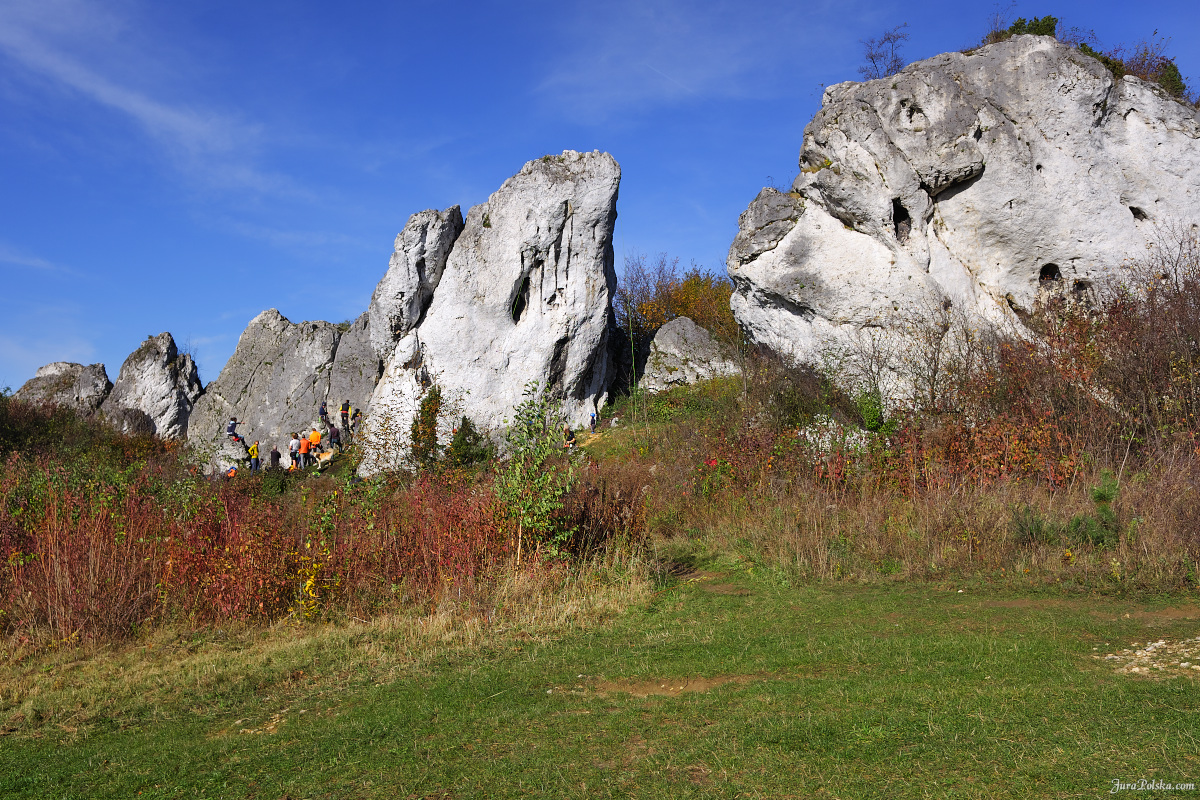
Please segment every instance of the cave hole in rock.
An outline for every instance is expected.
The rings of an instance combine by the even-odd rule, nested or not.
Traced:
[[[898,198],[892,200],[892,207],[894,230],[896,239],[901,243],[905,243],[909,237],[911,230],[911,218],[909,213]]]
[[[511,316],[515,324],[519,323],[524,312],[527,307],[530,289],[530,279],[527,274],[523,278],[514,298],[511,309]]]
[[[1037,172],[1042,172],[1043,168],[1041,164],[1037,164],[1036,163],[1035,168]]]
[[[1052,282],[1056,282],[1061,280],[1061,274],[1058,265],[1052,263],[1048,263],[1041,268],[1039,275],[1039,285],[1046,285]]]
[[[1136,221],[1140,222],[1148,220],[1148,215],[1139,207],[1135,206],[1129,206],[1129,209]]]

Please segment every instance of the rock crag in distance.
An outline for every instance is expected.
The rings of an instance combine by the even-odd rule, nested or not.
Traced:
[[[378,363],[370,346],[367,321],[363,314],[346,332],[326,321],[291,323],[274,308],[255,316],[242,334],[235,351],[216,380],[210,383],[192,412],[187,439],[218,468],[230,467],[224,426],[231,415],[239,419],[238,431],[250,442],[261,441],[264,454],[275,444],[284,452],[291,432],[306,432],[319,425],[318,408],[323,401],[328,403],[331,418],[342,400],[349,399],[355,407],[365,407],[378,375]]]
[[[371,401],[372,456],[363,463],[365,473],[402,463],[411,423],[424,393],[436,382],[449,409],[446,426],[465,413],[479,428],[500,431],[532,380],[561,404],[568,420],[580,426],[604,403],[611,374],[607,344],[615,277],[612,243],[620,168],[607,153],[569,151],[529,162],[483,203],[470,209],[450,252],[436,290],[422,320],[398,341]]]
[[[112,388],[101,406],[101,412],[108,421],[120,430],[153,434],[163,438],[186,439],[190,414],[195,403],[203,392],[195,363],[189,354],[180,354],[170,332],[149,338],[126,359]]]
[[[38,369],[34,377],[22,385],[13,395],[15,399],[36,404],[44,403],[67,407],[84,416],[97,412],[113,387],[108,377],[104,364],[83,365],[71,362],[53,362]]]
[[[897,75],[864,83],[847,82],[826,88],[822,108],[805,130],[799,175],[788,193],[765,188],[742,215],[726,266],[735,286],[731,309],[752,341],[796,361],[812,360],[821,348],[864,327],[888,327],[892,317],[949,299],[957,310],[993,321],[1014,320],[1014,312],[1030,310],[1047,284],[1084,295],[1113,275],[1123,262],[1144,252],[1157,224],[1193,224],[1200,214],[1200,115],[1135,76],[1116,80],[1100,62],[1048,37],[1018,36],[968,53],[948,53],[910,65]]]

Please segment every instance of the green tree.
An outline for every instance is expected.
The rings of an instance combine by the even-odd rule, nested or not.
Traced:
[[[437,423],[442,404],[441,389],[435,383],[422,397],[417,414],[412,422],[411,433],[411,456],[416,465],[422,468],[430,467],[438,459]]]
[[[526,536],[537,546],[545,544],[556,554],[562,544],[573,532],[569,529],[561,529],[556,525],[555,514],[563,505],[563,499],[574,485],[575,476],[572,464],[557,457],[561,450],[559,426],[562,420],[549,398],[539,392],[539,384],[535,381],[527,384],[523,394],[525,399],[515,410],[507,435],[508,460],[499,468],[494,486],[496,494],[510,520],[516,525],[518,541],[517,562],[519,566]]]

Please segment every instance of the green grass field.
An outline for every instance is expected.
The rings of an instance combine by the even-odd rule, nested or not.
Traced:
[[[696,564],[651,599],[605,621],[548,631],[500,630],[463,645],[391,631],[384,625],[159,639],[109,655],[105,673],[87,672],[94,660],[39,662],[38,686],[88,683],[105,709],[101,717],[48,708],[44,722],[0,736],[0,796],[8,798],[192,797],[316,798],[683,797],[1098,797],[1140,779],[1200,784],[1200,689],[1178,654],[1146,675],[1118,672],[1125,660],[1102,657],[1155,640],[1197,642],[1200,608],[1192,599],[1127,600],[927,584],[791,586],[777,574],[729,561]],[[1195,791],[1134,791],[1138,797],[1196,797]],[[261,640],[272,635],[290,645],[265,649]]]

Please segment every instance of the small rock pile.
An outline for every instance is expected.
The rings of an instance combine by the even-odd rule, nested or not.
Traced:
[[[1200,636],[1192,639],[1171,642],[1164,640],[1148,642],[1141,646],[1136,642],[1132,643],[1132,648],[1125,648],[1118,652],[1102,656],[1097,654],[1093,658],[1115,662],[1117,667],[1116,673],[1163,677],[1172,677],[1184,675],[1197,676],[1200,672]]]

